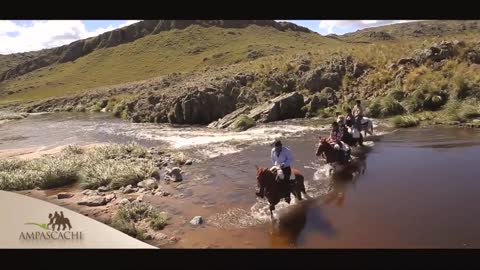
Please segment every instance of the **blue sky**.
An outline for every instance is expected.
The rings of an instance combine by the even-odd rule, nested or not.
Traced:
[[[60,46],[82,39],[95,36],[139,21],[140,20],[37,20],[33,21],[21,20],[0,20],[0,54],[6,54],[38,50]],[[389,24],[406,22],[406,20],[291,20],[288,21],[306,27],[323,35],[332,34],[342,34],[355,31],[364,28]]]

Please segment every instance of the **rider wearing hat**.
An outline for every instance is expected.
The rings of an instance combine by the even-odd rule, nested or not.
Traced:
[[[281,169],[283,173],[284,177],[284,181],[288,181],[290,179],[291,173],[291,167],[290,167],[293,160],[293,156],[290,150],[282,145],[281,141],[277,140],[273,143],[273,147],[271,151],[271,159],[274,167],[275,166],[279,166]]]

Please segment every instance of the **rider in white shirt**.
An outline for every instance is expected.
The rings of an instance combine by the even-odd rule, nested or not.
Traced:
[[[290,150],[286,147],[282,146],[282,144],[279,140],[274,143],[274,146],[271,151],[271,159],[274,167],[275,166],[279,166],[282,170],[284,176],[284,180],[289,180],[291,175],[291,167],[290,167],[293,160],[293,156]]]

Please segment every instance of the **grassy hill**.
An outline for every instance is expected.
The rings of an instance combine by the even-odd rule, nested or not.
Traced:
[[[250,61],[266,56],[289,54],[299,51],[318,50],[339,42],[324,38],[315,33],[308,33],[289,31],[283,32],[270,27],[251,26],[243,29],[228,29],[213,27],[192,26],[182,30],[174,30],[144,37],[133,42],[110,48],[99,49],[74,61],[45,67],[15,78],[0,83],[1,102],[29,101],[76,92],[98,87],[147,79],[176,72],[188,72],[209,67],[227,66],[232,64]]]
[[[223,88],[214,82],[221,82],[238,74],[250,74],[255,78],[246,84],[239,85],[240,91],[250,97],[244,102],[233,101],[236,105],[224,111],[226,112],[245,103],[259,102],[281,94],[283,90],[301,92],[307,97],[318,92],[307,88],[304,82],[313,71],[320,68],[323,73],[339,73],[338,69],[331,70],[331,63],[341,59],[353,59],[352,68],[357,65],[368,67],[368,72],[358,78],[345,71],[339,72],[341,83],[335,87],[336,95],[335,107],[321,111],[341,110],[356,98],[364,99],[373,113],[384,117],[408,113],[418,113],[454,108],[458,93],[463,91],[472,104],[476,104],[475,98],[480,84],[477,61],[480,62],[480,49],[477,43],[480,38],[480,21],[423,21],[370,28],[340,36],[324,36],[295,27],[285,29],[273,23],[243,23],[243,27],[226,27],[221,23],[216,23],[212,26],[201,22],[175,29],[156,31],[114,46],[101,46],[72,61],[58,62],[0,81],[0,105],[24,104],[30,102],[42,103],[46,99],[48,107],[42,106],[36,110],[52,109],[56,101],[50,99],[72,95],[79,97],[91,95],[88,99],[72,101],[70,105],[56,108],[62,110],[87,102],[86,106],[98,110],[93,101],[104,95],[109,98],[118,94],[115,104],[124,99],[139,101],[142,95],[151,102],[161,99],[163,94],[176,95],[181,99],[196,87]],[[16,66],[41,57],[41,52],[0,56],[0,63],[5,63],[0,71],[11,70]],[[400,64],[420,56],[432,47],[438,48],[443,40],[456,44],[441,61],[432,61],[435,55],[429,55],[423,60],[414,61],[415,65]],[[152,115],[141,121],[165,121],[166,117]],[[174,108],[163,108],[154,110],[169,115]],[[442,100],[439,106],[428,107],[432,100]],[[300,72],[301,61],[306,61],[308,69]],[[142,33],[141,24],[133,25],[137,33]],[[146,104],[142,108],[153,111],[153,105]],[[134,117],[134,112],[118,114]],[[177,101],[172,99],[167,102],[170,106]],[[340,69],[345,69],[347,64],[340,64]],[[114,103],[110,102],[108,109],[113,109]],[[109,41],[113,34],[106,33]]]

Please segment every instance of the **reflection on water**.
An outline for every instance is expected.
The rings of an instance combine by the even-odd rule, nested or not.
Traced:
[[[321,201],[317,199],[309,199],[311,200],[302,201],[282,211],[279,215],[279,219],[271,226],[270,239],[271,246],[275,248],[296,247],[301,246],[303,239],[301,238],[305,237],[304,230],[307,223],[311,226],[315,227],[316,232],[320,233],[328,237],[333,237],[337,234],[332,224],[323,214],[321,206]]]

